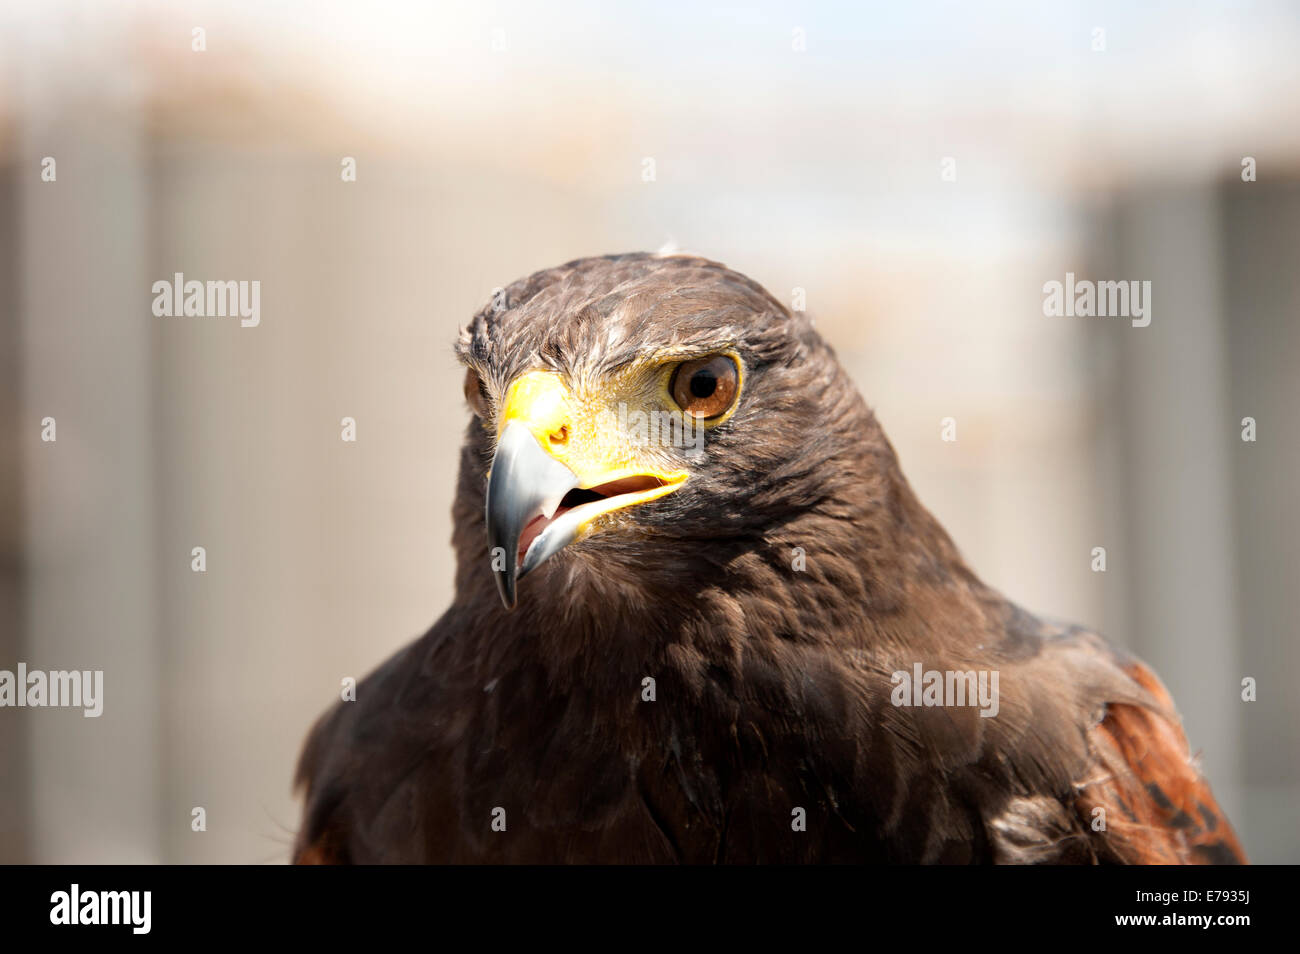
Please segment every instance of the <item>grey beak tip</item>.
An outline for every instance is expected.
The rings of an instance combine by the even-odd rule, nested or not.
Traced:
[[[510,612],[516,606],[516,583],[548,556],[570,541],[571,536],[547,536],[548,546],[532,546],[523,561],[518,561],[517,550],[523,529],[534,517],[542,514],[545,502],[558,500],[579,482],[573,472],[543,451],[532,434],[517,422],[510,422],[503,432],[493,459],[485,495],[485,516],[489,550],[497,556],[504,554],[503,567],[495,570],[496,583],[505,609]]]
[[[497,573],[497,590],[500,595],[500,601],[507,610],[513,610],[515,607],[515,587],[512,582],[507,582],[505,573]]]
[[[510,567],[505,570],[495,572],[495,577],[499,594],[504,607],[508,611],[512,611],[516,605],[516,581],[514,567]]]

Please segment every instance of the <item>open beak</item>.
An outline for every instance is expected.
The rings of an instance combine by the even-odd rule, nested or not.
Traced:
[[[594,433],[592,417],[582,413],[558,375],[551,372],[532,372],[517,380],[510,390],[501,415],[501,430],[489,478],[486,499],[486,520],[488,543],[498,589],[506,609],[515,607],[517,582],[562,548],[592,532],[592,522],[602,514],[651,500],[675,491],[687,479],[687,473],[629,466],[629,452],[620,435]]]

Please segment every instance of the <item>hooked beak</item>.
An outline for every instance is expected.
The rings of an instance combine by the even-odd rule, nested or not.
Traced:
[[[532,372],[512,386],[502,416],[503,423],[488,482],[485,513],[489,549],[498,590],[506,609],[515,607],[517,582],[563,548],[593,532],[592,522],[600,515],[663,496],[676,490],[688,478],[686,472],[665,472],[626,466],[627,450],[617,444],[617,435],[593,433],[581,413],[574,413],[567,387],[552,372]]]
[[[579,484],[576,474],[544,452],[530,431],[518,421],[511,421],[503,431],[493,462],[486,497],[486,524],[498,589],[505,606],[512,609],[516,601],[516,582],[545,559],[572,541],[576,534],[575,520],[552,520],[564,496]],[[544,523],[529,541],[524,539],[524,532],[540,522]]]

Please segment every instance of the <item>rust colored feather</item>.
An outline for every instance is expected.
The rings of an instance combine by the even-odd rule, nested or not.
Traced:
[[[1158,701],[1161,711],[1130,704],[1108,704],[1103,720],[1089,732],[1089,742],[1097,756],[1097,775],[1082,787],[1077,805],[1086,822],[1091,823],[1097,809],[1103,810],[1106,826],[1105,850],[1118,862],[1133,864],[1246,864],[1246,857],[1233,830],[1195,764],[1169,694],[1153,672],[1140,663],[1130,662],[1125,668],[1129,675]]]

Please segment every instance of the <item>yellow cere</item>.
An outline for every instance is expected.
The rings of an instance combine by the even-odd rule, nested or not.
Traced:
[[[577,477],[581,488],[588,489],[633,477],[651,477],[664,481],[662,485],[639,491],[618,494],[584,505],[584,528],[602,514],[655,499],[676,491],[690,475],[684,470],[666,470],[652,463],[637,460],[633,449],[613,425],[616,419],[601,402],[578,400],[558,373],[550,371],[531,371],[516,379],[508,389],[498,424],[498,436],[511,421],[518,421],[527,427],[544,451],[571,470]]]

